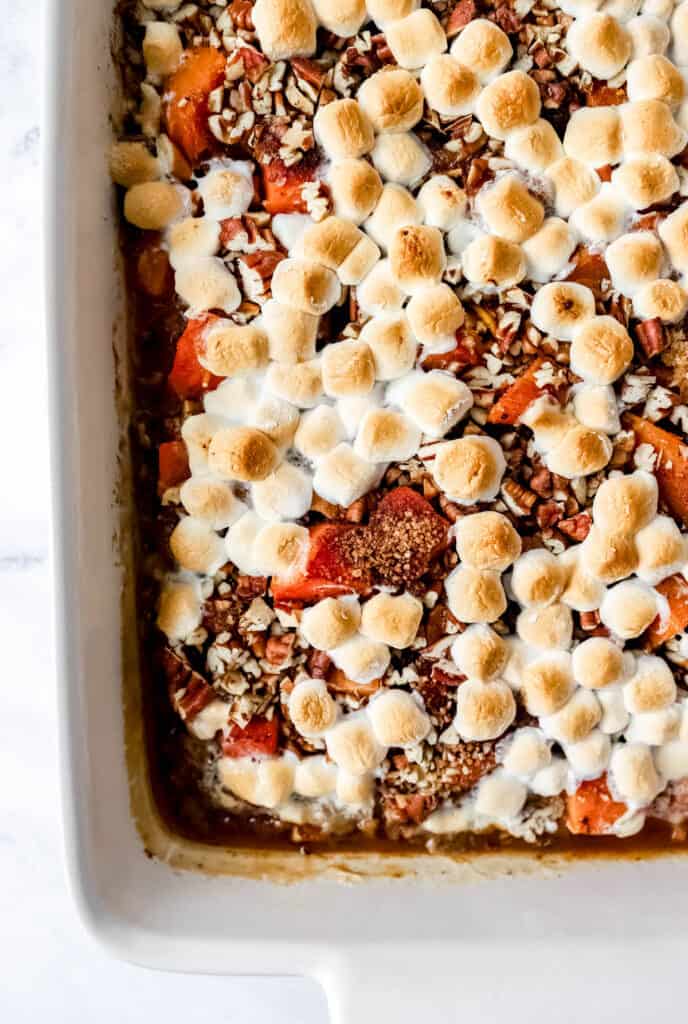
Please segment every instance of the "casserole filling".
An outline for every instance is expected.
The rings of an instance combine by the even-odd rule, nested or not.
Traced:
[[[355,837],[437,845],[512,840],[548,845],[570,836],[685,838],[688,815],[688,449],[683,440],[688,418],[688,2],[504,0],[234,0],[230,2],[122,1],[122,70],[128,107],[121,137],[111,148],[111,172],[120,194],[131,309],[142,580],[140,592],[155,771],[180,827],[214,837],[279,834],[298,844]]]

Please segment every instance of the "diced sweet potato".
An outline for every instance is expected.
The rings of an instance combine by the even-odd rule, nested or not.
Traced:
[[[303,160],[291,166],[286,166],[279,157],[275,157],[270,163],[261,165],[265,198],[264,203],[265,209],[273,215],[284,213],[307,213],[307,207],[302,195],[302,186],[307,182],[314,180],[314,171],[311,163]]]
[[[294,579],[273,578],[271,586],[272,595],[275,602],[288,602],[292,601],[309,602],[327,597],[353,593],[366,593],[371,587],[370,572],[355,565],[341,541],[346,536],[348,540],[351,532],[364,529],[349,523],[329,522],[319,524],[311,528],[309,557],[303,575]]]
[[[488,422],[503,425],[512,425],[516,424],[529,406],[547,392],[547,388],[538,384],[536,380],[536,373],[542,369],[547,361],[542,356],[533,361],[530,365],[507,389],[489,411]]]
[[[394,586],[405,585],[420,578],[428,570],[433,559],[447,546],[449,522],[435,511],[429,501],[410,487],[398,487],[386,495],[372,514],[366,530],[365,546],[368,562],[372,569],[377,583]]]
[[[458,330],[456,346],[447,352],[427,355],[421,364],[424,370],[441,369],[446,370],[461,367],[478,365],[482,359],[482,354],[480,341],[477,335],[468,334]]]
[[[609,834],[615,822],[627,811],[626,804],[614,801],[609,791],[606,774],[596,779],[581,783],[573,794],[568,795],[566,799],[567,808],[566,825],[571,833],[579,835],[602,835]]]
[[[185,51],[181,64],[165,83],[164,117],[168,135],[180,148],[194,165],[217,148],[217,143],[208,126],[208,98],[211,92],[225,81],[226,57],[220,50],[210,47],[195,47]]]
[[[334,693],[341,694],[346,694],[354,697],[360,699],[366,696],[370,696],[380,688],[381,684],[381,680],[377,679],[365,684],[358,683],[352,680],[348,677],[340,669],[332,668],[328,674],[327,679],[327,688]]]
[[[653,650],[688,627],[688,584],[682,575],[674,575],[662,581],[655,588],[667,601],[669,609],[669,615],[663,619],[658,616],[651,624],[646,632],[644,640],[646,649]]]
[[[233,725],[228,736],[222,741],[222,751],[225,756],[234,758],[265,755],[269,756],[277,753],[279,732],[279,723],[276,716],[269,720],[261,716],[254,716],[243,729],[237,725]]]
[[[591,289],[597,298],[602,297],[601,287],[602,281],[610,278],[610,274],[602,254],[592,252],[583,246],[578,249],[573,257],[574,267],[565,280],[582,284]]]
[[[168,378],[169,387],[182,399],[200,399],[205,392],[215,389],[222,379],[204,368],[199,361],[198,356],[203,332],[208,325],[219,319],[212,314],[207,314],[191,320],[178,340],[173,365]]]
[[[626,423],[635,433],[636,445],[648,444],[655,450],[657,456],[653,471],[657,480],[660,496],[672,514],[688,526],[688,447],[678,435],[674,434],[639,416],[629,414],[624,418]]]
[[[185,443],[179,440],[162,443],[159,447],[158,458],[159,467],[158,472],[158,493],[162,494],[169,488],[178,486],[186,480],[190,474],[187,449]]]

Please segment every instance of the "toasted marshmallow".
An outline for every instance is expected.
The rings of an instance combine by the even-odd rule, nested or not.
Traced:
[[[279,303],[306,314],[317,316],[326,312],[333,307],[340,297],[340,288],[335,274],[330,270],[316,263],[297,259],[285,259],[278,264],[273,274],[271,285],[273,298]]]
[[[526,801],[528,791],[524,783],[508,775],[496,771],[485,777],[479,782],[475,806],[476,813],[496,821],[508,821],[517,817]]]
[[[622,650],[611,641],[603,637],[591,637],[576,646],[573,652],[572,661],[573,672],[577,683],[587,689],[603,689],[622,681],[624,674],[624,660]]]
[[[384,180],[404,186],[411,186],[418,182],[430,169],[431,159],[426,149],[412,132],[395,132],[379,135],[371,154],[374,165]]]
[[[317,465],[313,481],[313,486],[318,495],[327,501],[346,507],[363,495],[373,486],[377,477],[377,467],[356,454],[350,445],[341,443],[324,455]]]
[[[456,547],[461,561],[480,569],[487,569],[501,572],[508,568],[518,557],[521,551],[521,541],[519,535],[505,515],[491,511],[486,511],[462,517],[455,523],[455,533]]]
[[[159,21],[149,21],[146,26],[142,47],[143,56],[149,76],[166,76],[172,74],[178,66],[182,56],[182,46],[178,28],[169,22]]]
[[[230,525],[238,516],[243,508],[228,485],[224,482],[201,476],[192,476],[181,485],[180,498],[183,506],[189,515],[205,522],[214,530],[221,530]]]
[[[567,49],[583,70],[600,79],[610,79],[617,75],[624,67],[631,55],[631,39],[625,28],[611,15],[603,13],[595,13],[577,20],[569,27],[566,38]]]
[[[268,338],[269,355],[272,360],[289,365],[312,359],[315,355],[315,343],[317,334],[318,318],[299,311],[270,299],[262,306],[261,325]]]
[[[346,438],[342,422],[336,410],[329,406],[319,405],[302,416],[294,438],[294,446],[302,455],[315,462],[330,451]]]
[[[630,155],[655,152],[671,158],[677,154],[685,145],[686,133],[674,122],[670,108],[659,100],[650,99],[640,101],[630,102],[620,107],[624,149],[625,155]]]
[[[309,510],[312,498],[312,484],[310,476],[296,466],[283,462],[269,475],[253,484],[251,491],[254,506],[258,515],[265,520],[276,521],[287,519],[298,519]]]
[[[202,333],[199,360],[202,366],[219,376],[230,377],[263,368],[268,363],[268,340],[266,335],[254,325],[238,326],[228,321],[219,320],[210,324]]]
[[[247,161],[227,161],[226,165],[221,165],[199,180],[198,191],[203,200],[205,215],[218,220],[240,216],[248,210],[252,202],[254,193],[252,164]]]
[[[304,609],[300,622],[300,630],[310,645],[321,651],[333,650],[353,638],[357,631],[360,620],[360,608],[356,598],[325,598],[309,608]]]
[[[570,364],[573,371],[589,383],[601,385],[611,384],[623,374],[631,363],[634,351],[633,344],[626,329],[613,316],[595,316],[576,327],[573,333],[570,355]]]
[[[300,419],[298,409],[289,403],[279,398],[268,395],[261,399],[255,408],[251,420],[251,425],[256,427],[264,433],[282,450],[288,448],[292,442]]]
[[[221,785],[241,799],[254,805],[271,809],[285,802],[292,792],[293,786],[295,763],[289,758],[271,758],[256,762],[244,758],[240,759],[224,757],[218,761],[218,774]]]
[[[545,175],[553,185],[555,196],[555,212],[559,217],[567,218],[581,205],[592,199],[600,189],[600,178],[594,170],[579,160],[569,156],[565,156],[551,164],[545,171]]]
[[[656,616],[658,609],[656,591],[638,580],[627,580],[612,587],[607,593],[600,607],[600,618],[604,625],[614,634],[624,640],[640,636]]]
[[[387,249],[400,228],[417,224],[420,220],[420,213],[416,201],[408,191],[400,185],[392,183],[384,186],[378,202],[373,213],[368,219],[364,225],[367,232],[382,249]]]
[[[362,419],[353,450],[367,461],[375,463],[402,462],[412,457],[418,449],[421,436],[420,430],[405,416],[401,413],[386,409],[374,409],[366,413]]]
[[[582,570],[605,584],[617,582],[632,574],[638,566],[638,554],[634,539],[620,532],[612,534],[607,533],[595,523],[580,548]]]
[[[366,5],[370,19],[383,29],[392,22],[405,18],[420,6],[420,0],[367,0]]]
[[[400,287],[410,295],[423,288],[440,283],[446,260],[441,232],[435,228],[424,226],[407,226],[397,230],[390,242],[389,256],[392,273]]]
[[[490,623],[499,619],[506,609],[507,602],[499,574],[491,571],[479,570],[467,565],[461,565],[444,580],[450,610],[462,623]]]
[[[584,241],[596,246],[610,242],[621,235],[628,210],[626,204],[619,198],[617,189],[606,182],[598,194],[573,212],[570,218],[570,224]]]
[[[361,157],[372,150],[375,140],[373,124],[356,101],[351,99],[340,99],[319,107],[313,122],[316,139],[330,159],[334,161]]]
[[[355,438],[363,418],[369,412],[380,408],[382,403],[381,389],[377,388],[365,395],[352,396],[338,399],[335,407],[344,428],[345,440],[351,440]]]
[[[519,638],[526,644],[533,647],[544,649],[558,648],[566,650],[570,648],[573,634],[573,619],[569,607],[561,603],[556,602],[542,608],[528,608],[519,614],[516,627]]]
[[[401,68],[382,69],[363,82],[357,93],[357,101],[370,120],[376,132],[406,132],[413,128],[420,119],[423,112],[423,91],[414,76]]]
[[[299,240],[299,255],[310,262],[319,263],[331,270],[337,271],[364,236],[360,230],[348,221],[332,215],[307,227]]]
[[[524,242],[540,228],[544,219],[544,209],[541,203],[533,197],[517,175],[509,173],[499,178],[496,183],[482,188],[478,194],[476,204],[478,212],[487,224],[491,232],[514,242]]]
[[[499,489],[506,465],[502,449],[498,442],[490,437],[481,435],[467,437],[447,442],[438,448],[432,468],[433,475],[438,485],[450,499],[462,504],[469,505],[482,501],[490,501],[495,497]]]
[[[612,435],[618,433],[621,427],[617,402],[613,388],[609,386],[582,386],[575,391],[573,401],[573,408],[576,417],[581,424],[592,429]]]
[[[628,743],[641,743],[653,746],[659,746],[676,740],[680,722],[680,714],[677,706],[673,705],[662,710],[635,715],[631,719],[624,735]]]
[[[627,159],[612,175],[612,185],[623,198],[627,202],[637,211],[667,201],[679,188],[679,180],[675,167],[664,156],[657,154],[648,154]]]
[[[202,601],[199,581],[195,580],[188,582],[166,580],[161,590],[156,624],[170,641],[184,640],[200,626],[202,617]]]
[[[458,423],[472,407],[473,397],[468,386],[451,375],[442,371],[431,371],[427,373],[415,372],[402,379],[390,389],[389,398],[393,403],[399,405],[410,418],[428,437],[436,439],[442,437]]]
[[[676,686],[671,669],[664,659],[654,655],[644,655],[639,658],[636,665],[636,672],[623,689],[625,707],[630,713],[637,714],[659,711],[671,705],[676,700]]]
[[[612,454],[612,445],[608,437],[595,430],[580,425],[568,431],[563,438],[546,456],[546,463],[550,471],[570,479],[595,473],[608,464]]]
[[[547,452],[557,445],[575,425],[575,420],[568,412],[564,411],[558,403],[548,395],[543,395],[528,406],[520,418],[520,422],[530,428],[534,433],[535,445],[539,451]]]
[[[502,681],[482,682],[475,680],[468,680],[460,685],[457,692],[454,726],[460,737],[468,741],[483,741],[495,739],[504,733],[513,722],[516,712],[516,706],[513,694],[508,685]]]
[[[255,544],[257,536],[266,524],[252,511],[247,511],[231,525],[225,536],[225,544],[226,556],[238,568],[240,572],[249,575],[261,575],[262,571],[259,552],[257,552]]]
[[[357,225],[371,215],[382,193],[382,182],[378,173],[368,162],[362,159],[348,158],[335,163],[330,169],[327,178],[331,193],[336,215]]]
[[[534,80],[519,69],[500,75],[483,89],[476,104],[476,113],[486,133],[497,139],[504,140],[513,132],[533,124],[539,117],[541,104],[539,90]]]
[[[688,273],[688,202],[685,202],[659,224],[659,234],[667,250],[671,262],[675,268],[683,273]]]
[[[514,564],[511,579],[511,589],[516,600],[524,607],[542,608],[556,600],[563,590],[565,579],[565,572],[557,558],[546,549],[541,548],[528,551],[519,557]]]
[[[452,179],[445,175],[433,175],[424,184],[418,194],[417,201],[424,223],[444,231],[450,230],[462,219],[466,209],[466,194]]]
[[[366,345],[372,354],[374,365],[374,376],[379,380],[390,380],[399,377],[410,370],[415,365],[416,345],[406,318],[402,313],[394,316],[380,316],[369,321],[360,333],[360,343]]]
[[[208,451],[208,465],[210,470],[221,478],[239,480],[244,482],[263,480],[275,469],[279,460],[279,456],[277,448],[267,435],[256,429],[248,427],[227,427],[216,432],[211,440]]]
[[[386,671],[390,661],[390,655],[388,647],[384,644],[372,641],[360,636],[356,636],[330,653],[335,665],[342,670],[349,679],[361,684],[366,684],[382,677]]]
[[[366,315],[375,317],[380,314],[392,314],[401,310],[406,297],[393,276],[389,260],[385,258],[377,263],[356,290],[356,297],[360,310]]]
[[[189,307],[187,312],[190,317],[212,309],[218,309],[230,314],[241,304],[241,294],[237,286],[235,278],[221,258],[203,256],[192,263],[182,265],[175,273],[175,287],[179,296]]]
[[[261,48],[264,54],[273,61],[286,59],[297,56],[309,56],[315,53],[317,22],[314,10],[309,0],[256,0],[252,10],[252,18]]]
[[[387,44],[400,67],[411,70],[423,67],[436,55],[445,51],[447,43],[444,31],[435,15],[429,9],[418,9],[387,26],[385,32]]]
[[[526,265],[524,254],[519,245],[491,235],[481,235],[467,245],[463,253],[462,266],[464,274],[471,283],[482,285],[495,285],[498,289],[507,288],[519,283],[525,277]]]
[[[351,775],[359,776],[375,770],[384,757],[385,750],[377,741],[366,716],[349,716],[339,721],[327,734],[326,741],[329,756],[339,767]]]
[[[635,316],[641,319],[648,319],[659,318],[663,323],[672,324],[682,320],[688,310],[688,292],[677,282],[666,279],[659,279],[643,286],[635,295],[633,299],[633,309]]]
[[[306,562],[309,544],[309,534],[305,527],[292,523],[272,523],[262,528],[256,535],[255,550],[262,566],[264,575],[288,578],[302,571]]]
[[[631,296],[641,287],[659,277],[662,264],[662,248],[656,236],[648,231],[638,231],[621,236],[608,247],[605,254],[605,259],[610,273],[613,286],[624,295]]]
[[[430,719],[410,693],[399,690],[387,690],[382,692],[369,703],[367,711],[377,741],[384,747],[406,747],[418,744],[426,737],[431,727]]]
[[[445,351],[452,348],[455,343],[456,332],[465,319],[463,307],[455,292],[448,285],[439,284],[421,290],[412,296],[406,310],[409,325],[417,340],[431,351]]]
[[[636,541],[639,553],[639,563],[636,571],[639,577],[654,586],[662,580],[678,571],[687,560],[688,546],[686,535],[682,534],[674,520],[668,516],[658,516],[637,533]]]
[[[374,779],[372,775],[354,775],[340,769],[337,774],[336,793],[338,802],[348,807],[360,808],[371,804],[374,793]]]
[[[294,793],[307,798],[315,798],[329,795],[336,789],[337,773],[336,766],[327,761],[324,756],[312,756],[306,758],[297,764],[294,775]]]
[[[324,391],[330,397],[335,398],[354,395],[363,395],[372,390],[375,382],[375,365],[371,348],[363,341],[342,341],[336,343],[332,343],[325,347],[322,358],[322,375]]]
[[[559,756],[552,759],[552,763],[541,769],[534,775],[530,782],[530,788],[533,793],[543,797],[551,797],[559,795],[566,787],[568,781],[569,773],[567,761]]]
[[[224,543],[214,530],[204,521],[188,515],[180,520],[170,536],[170,549],[173,556],[183,569],[207,575],[213,575],[226,560]]]
[[[172,267],[176,270],[186,264],[191,263],[200,258],[214,256],[219,248],[220,227],[218,222],[207,217],[189,217],[172,225],[168,232],[169,260]]]
[[[428,106],[442,116],[447,118],[467,115],[473,111],[480,88],[479,81],[474,71],[447,54],[438,54],[431,59],[421,72],[421,84]]]
[[[688,743],[684,740],[675,740],[667,743],[656,751],[655,758],[657,767],[663,779],[670,781],[678,780],[688,776]]]
[[[656,478],[651,474],[643,471],[637,471],[631,474],[613,477],[603,482],[596,492],[592,508],[595,525],[605,532],[611,534],[625,534],[634,535],[651,521],[657,513],[658,493]]]
[[[521,675],[521,688],[526,710],[531,714],[536,716],[553,714],[566,704],[574,688],[570,655],[562,651],[554,651],[539,656],[524,666]]]
[[[515,731],[508,744],[502,762],[505,771],[509,774],[522,779],[527,779],[548,766],[552,760],[550,748],[541,730],[529,726]]]
[[[380,592],[363,604],[361,620],[361,633],[370,639],[384,643],[396,649],[408,648],[414,641],[423,613],[423,605],[417,598],[407,593],[396,597],[384,592]]]
[[[539,174],[564,155],[563,146],[551,124],[542,118],[538,118],[535,122],[509,134],[505,142],[504,151],[506,158],[518,164],[522,170],[534,174]]]
[[[124,198],[124,216],[127,221],[142,230],[153,231],[162,231],[191,212],[190,192],[183,186],[160,181],[147,181],[142,183],[132,185],[127,191]]]
[[[673,43],[673,47],[672,51],[675,62],[680,65],[688,65],[688,7],[684,1],[676,6],[671,19],[671,30]]]
[[[210,444],[215,433],[225,425],[223,419],[216,415],[198,414],[187,418],[182,425],[181,434],[186,445],[189,463],[192,474],[202,474],[208,471],[208,453]]]
[[[329,0],[311,0],[317,18],[320,24],[330,32],[341,37],[346,38],[356,35],[362,25],[367,19],[366,6],[364,0],[340,0],[335,7]]]
[[[596,577],[585,570],[580,554],[580,545],[566,550],[559,558],[566,571],[566,581],[564,589],[561,595],[561,600],[574,610],[581,612],[596,610],[600,605],[605,593],[605,587]]]
[[[668,47],[671,37],[669,29],[664,20],[652,14],[643,12],[642,14],[629,20],[626,26],[632,41],[632,57],[634,61],[640,58],[655,54],[664,54]]]
[[[603,5],[605,13],[609,14],[623,24],[627,24],[630,19],[637,15],[640,9],[642,0],[605,0]]]
[[[282,399],[300,408],[310,408],[317,404],[323,392],[321,362],[318,358],[293,365],[274,363],[270,364],[265,379],[265,383],[268,390]]]
[[[636,59],[629,64],[627,71],[627,92],[629,101],[660,100],[673,107],[679,105],[685,95],[685,83],[680,71],[665,56],[654,54]]]
[[[526,256],[528,277],[537,282],[545,282],[561,272],[568,262],[576,246],[575,238],[567,223],[559,218],[553,217],[546,219],[539,230],[523,244],[523,252]]]
[[[304,679],[295,685],[289,696],[288,705],[289,716],[299,733],[307,738],[316,738],[322,735],[335,724],[337,717],[337,704],[330,695],[324,682],[317,679]]]
[[[451,649],[452,658],[460,671],[469,678],[483,682],[491,681],[501,674],[509,657],[509,650],[504,640],[487,625],[475,624],[467,628],[453,643]]]
[[[623,154],[620,116],[616,107],[582,107],[572,113],[567,125],[563,144],[566,155],[575,158],[593,167],[601,167],[605,165],[619,163]]]
[[[454,59],[473,71],[483,83],[488,82],[503,71],[511,59],[513,51],[508,37],[504,31],[492,22],[482,18],[474,18],[464,27],[451,46],[451,54]]]
[[[602,717],[599,724],[599,730],[608,735],[613,735],[623,731],[628,725],[630,716],[624,705],[622,687],[612,686],[606,689],[599,690],[597,694],[602,710]]]
[[[127,188],[156,180],[160,176],[160,171],[158,159],[152,155],[144,142],[136,141],[114,142],[110,149],[109,160],[110,175],[114,183]]]
[[[600,721],[602,716],[601,706],[595,694],[591,690],[577,689],[567,703],[557,712],[551,715],[543,716],[540,720],[541,727],[547,736],[564,745],[579,743],[587,738]]]
[[[589,779],[596,778],[608,767],[611,750],[610,738],[598,729],[594,729],[585,739],[574,744],[566,745],[566,756],[568,763],[578,779]]]
[[[624,801],[633,805],[646,805],[652,802],[661,787],[660,781],[656,771],[650,748],[642,743],[627,743],[615,746],[610,759],[610,773],[613,790]]]
[[[561,281],[546,284],[537,291],[531,307],[531,321],[543,332],[565,341],[571,340],[575,329],[595,315],[595,300],[592,291],[585,286],[574,282]]]

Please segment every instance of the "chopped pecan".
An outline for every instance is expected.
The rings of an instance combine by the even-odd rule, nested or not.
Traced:
[[[477,16],[478,12],[477,6],[474,0],[460,0],[453,9],[445,25],[445,32],[448,38],[452,38],[455,35]]]
[[[538,525],[541,529],[548,529],[557,524],[563,515],[563,511],[560,503],[553,500],[549,500],[538,504],[535,514]]]
[[[592,107],[603,106],[611,106],[623,104],[627,101],[627,96],[625,87],[611,87],[600,81],[594,81],[590,88],[586,93],[587,101],[587,105]]]
[[[325,651],[312,650],[308,657],[307,664],[308,673],[311,677],[325,679],[327,676],[332,666],[332,661]]]
[[[539,468],[534,472],[529,481],[530,489],[536,493],[540,497],[546,499],[552,497],[553,487],[552,473],[544,466]]]
[[[557,525],[559,530],[577,542],[583,541],[587,536],[592,525],[592,520],[591,515],[587,512],[581,512],[569,518],[560,520]]]
[[[327,71],[319,64],[315,61],[307,58],[299,57],[291,58],[291,65],[297,77],[307,82],[315,88],[319,90],[327,77]]]
[[[275,667],[284,665],[291,657],[295,641],[295,633],[288,633],[280,636],[270,636],[267,641],[265,648],[265,657],[268,662]]]
[[[521,29],[522,23],[522,18],[510,4],[506,3],[502,3],[497,6],[494,12],[494,20],[503,31],[508,34],[515,34]]]
[[[649,359],[659,354],[666,347],[666,338],[663,326],[661,320],[657,317],[642,321],[636,327],[636,335],[640,344]]]
[[[186,656],[167,647],[162,652],[161,662],[163,671],[168,683],[168,689],[174,708],[183,720],[190,721],[206,706],[216,697],[215,692],[202,676],[192,668]]]
[[[242,30],[248,32],[254,32],[254,27],[252,17],[252,12],[253,4],[252,0],[233,0],[229,7],[229,12],[235,29]]]
[[[264,595],[267,591],[268,581],[266,577],[240,575],[237,580],[236,593],[239,597],[246,598],[252,598]]]
[[[505,479],[502,484],[502,491],[509,504],[517,510],[520,515],[528,515],[539,498],[536,494],[513,479]]]
[[[597,628],[600,623],[600,617],[597,610],[585,612],[580,612],[580,624],[582,629],[586,631],[591,631]]]

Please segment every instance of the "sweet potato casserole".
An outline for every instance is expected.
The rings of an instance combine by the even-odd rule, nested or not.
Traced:
[[[140,575],[139,602],[152,768],[159,800],[181,831],[216,841],[371,842],[469,849],[522,842],[590,848],[606,835],[619,847],[633,835],[681,844],[688,830],[688,335],[688,0],[330,0],[120,0],[118,53],[127,108],[110,160],[121,209],[130,309]]]

